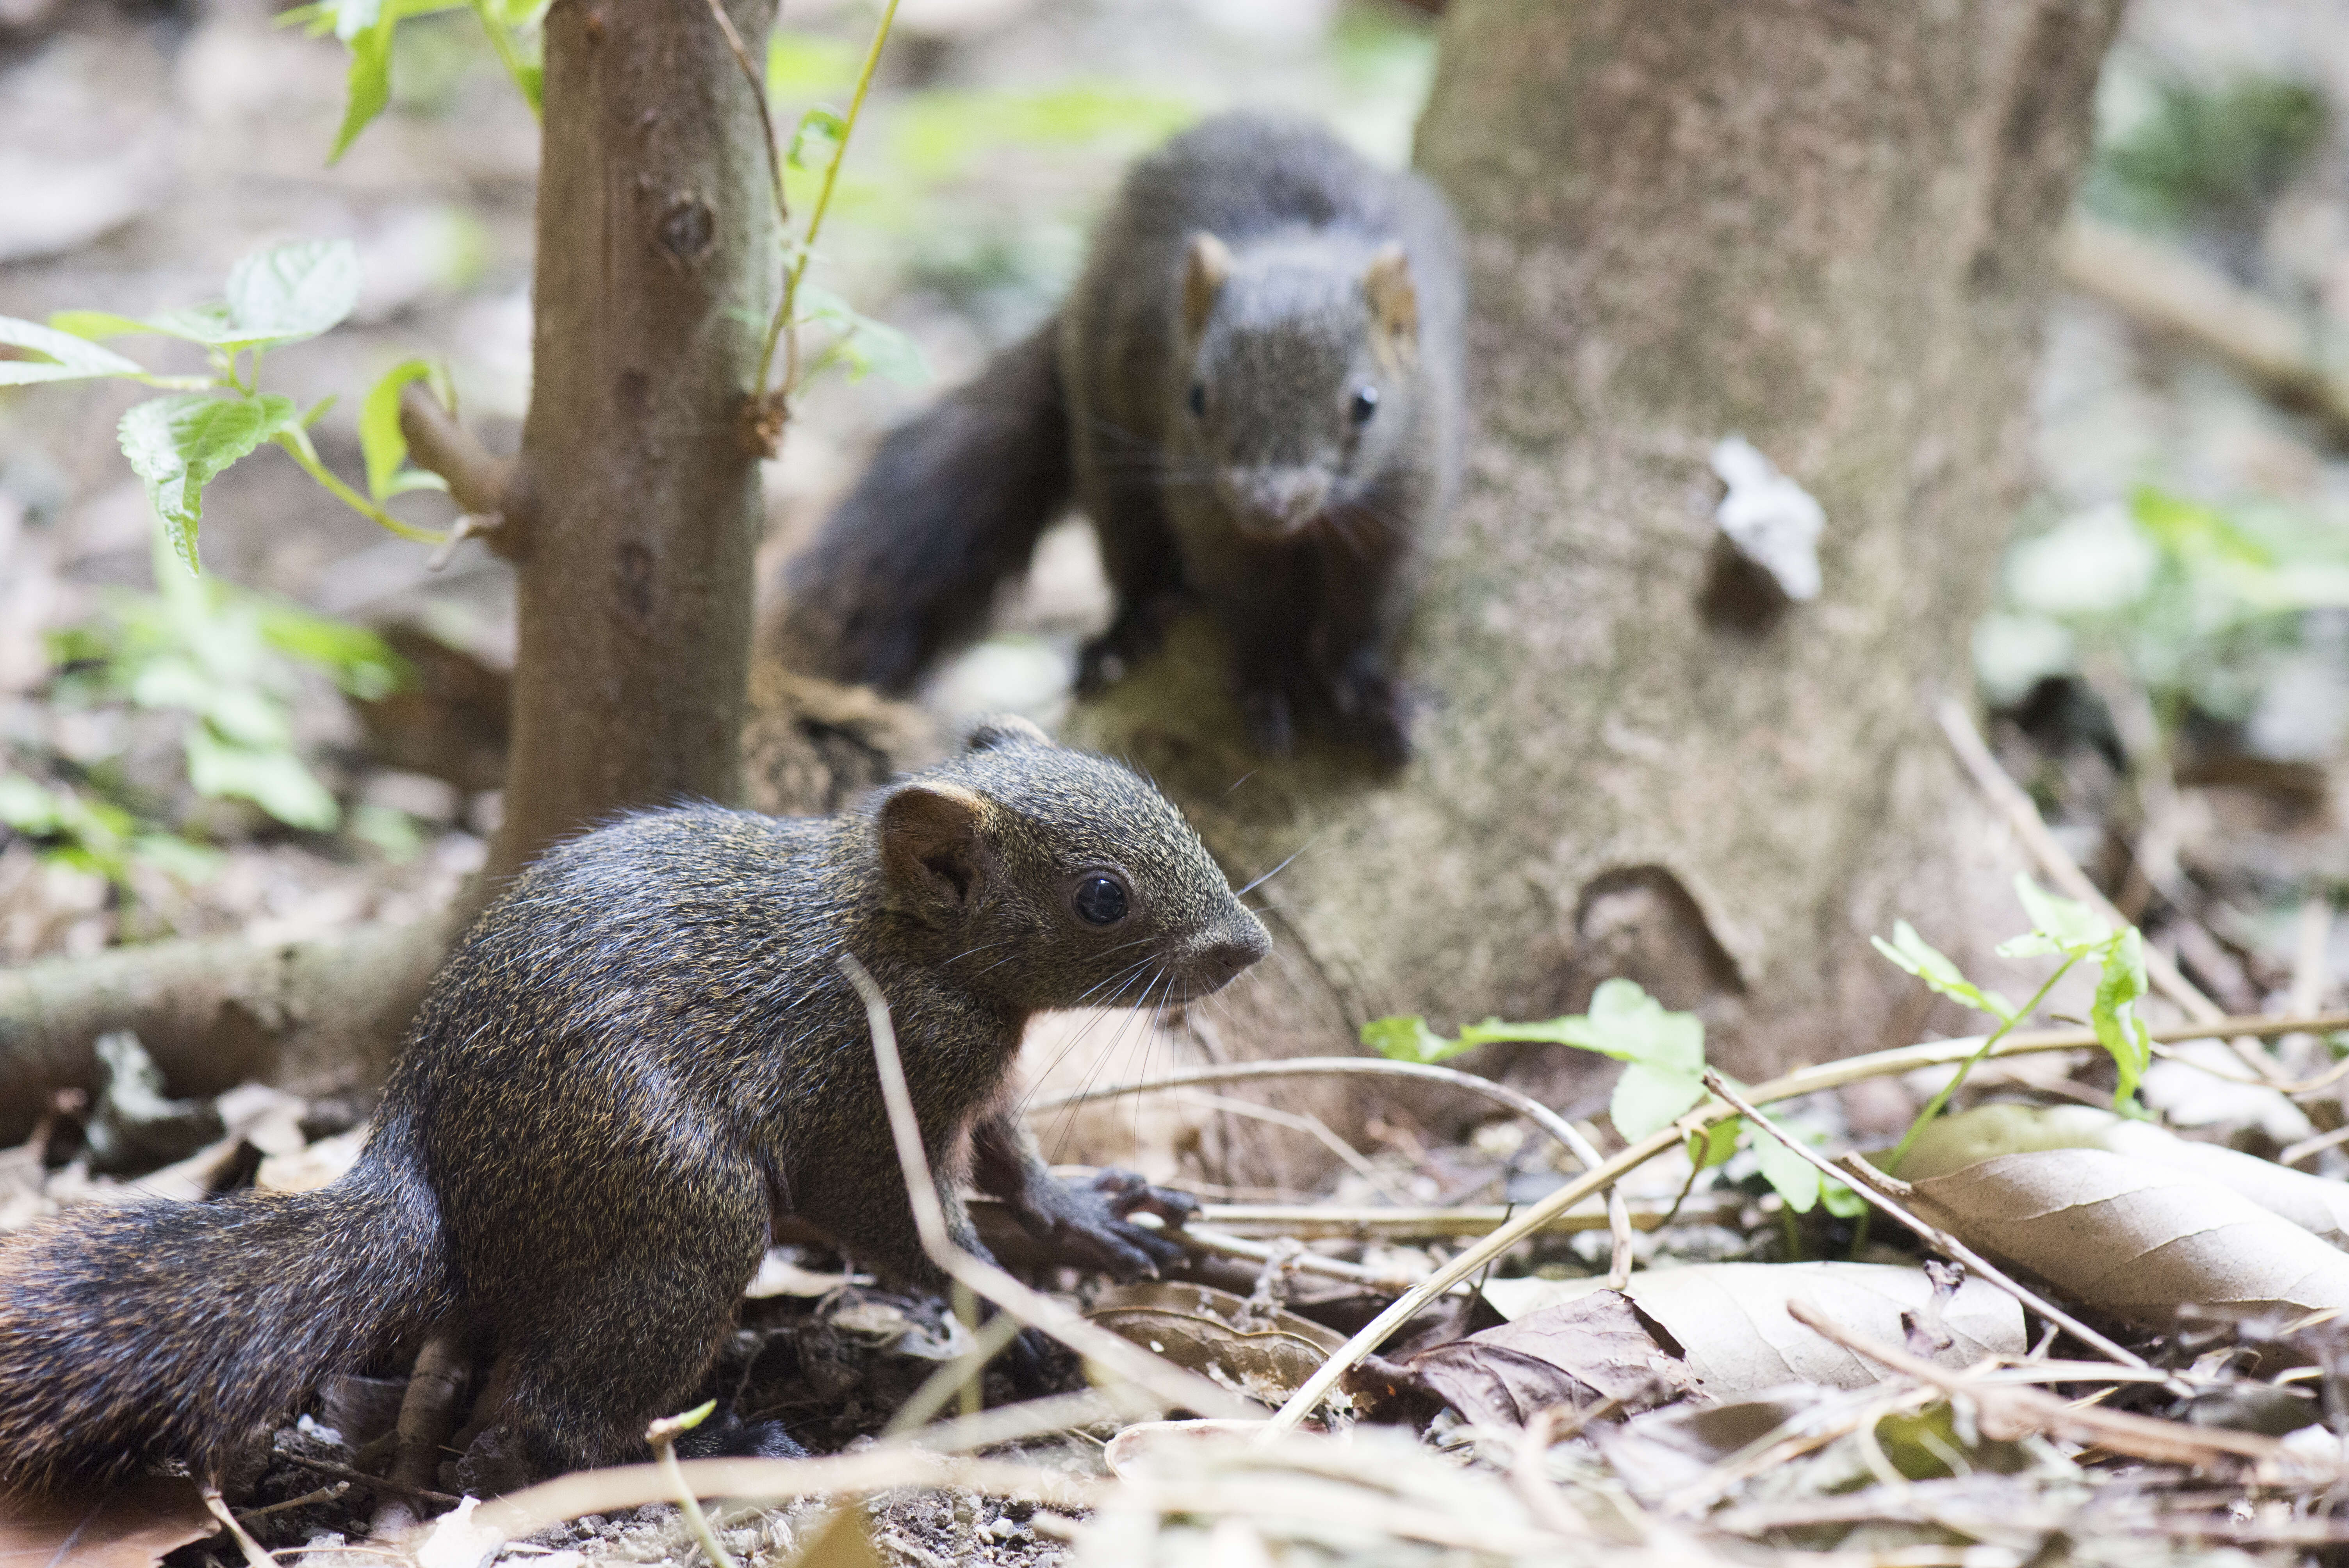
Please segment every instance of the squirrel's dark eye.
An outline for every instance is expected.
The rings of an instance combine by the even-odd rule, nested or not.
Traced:
[[[1077,885],[1072,901],[1075,911],[1081,919],[1095,925],[1110,925],[1123,918],[1129,911],[1129,902],[1125,888],[1116,878],[1104,874],[1094,874],[1086,877]]]
[[[1365,384],[1356,388],[1350,400],[1350,412],[1352,423],[1358,427],[1366,425],[1375,414],[1380,400],[1376,387]]]
[[[1187,397],[1187,407],[1194,418],[1204,418],[1206,409],[1206,395],[1204,381],[1195,381],[1192,386]]]

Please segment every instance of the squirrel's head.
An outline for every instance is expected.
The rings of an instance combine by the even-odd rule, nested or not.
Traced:
[[[1257,242],[1237,254],[1210,232],[1195,233],[1186,246],[1180,294],[1185,356],[1178,356],[1173,444],[1201,473],[1241,532],[1266,541],[1286,540],[1319,526],[1341,533],[1410,434],[1418,357],[1419,305],[1408,257],[1400,244],[1360,241],[1350,263],[1331,263],[1351,241],[1330,232],[1301,231]]]
[[[1157,789],[1116,761],[1056,745],[1031,723],[1013,717],[983,722],[959,757],[885,791],[872,816],[889,909],[939,934],[954,975],[973,987],[1031,1010],[1195,998],[1215,991],[1269,952],[1270,939],[1260,921],[1240,903],[1192,828]]]

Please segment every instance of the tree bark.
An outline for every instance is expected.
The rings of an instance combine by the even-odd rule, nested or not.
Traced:
[[[544,122],[536,234],[533,386],[520,461],[531,532],[519,570],[519,635],[505,819],[491,867],[493,876],[516,871],[552,841],[617,811],[689,797],[730,801],[740,793],[739,748],[751,624],[753,553],[761,519],[757,458],[740,437],[763,321],[779,285],[776,225],[754,96],[702,0],[584,0],[550,10],[545,29]],[[774,0],[728,0],[751,60],[764,61]]]
[[[1077,717],[1083,738],[1141,761],[1182,801],[1229,868],[1252,877],[1298,857],[1267,889],[1280,950],[1197,1034],[1207,1055],[1345,1049],[1365,1019],[1424,1012],[1436,1026],[1580,1010],[1599,978],[1623,973],[1707,1021],[1713,1058],[1744,1076],[1914,1037],[1928,999],[1867,945],[1898,916],[1961,950],[2003,889],[2000,851],[1931,725],[1931,696],[1965,686],[1965,647],[2026,474],[2026,390],[2060,223],[2088,146],[2090,98],[2119,0],[1966,0],[1948,5],[1857,7],[1818,1],[1456,0],[1444,22],[1437,81],[1419,129],[1418,161],[1454,201],[1470,239],[1474,437],[1466,490],[1418,610],[1409,666],[1426,700],[1415,763],[1384,786],[1318,752],[1270,765],[1246,753],[1204,629],[1185,627],[1169,655]],[[1825,506],[1824,592],[1808,603],[1775,602],[1722,542],[1709,452],[1732,432],[1748,438]],[[1552,1047],[1486,1047],[1483,1063],[1557,1104],[1572,1102],[1588,1058]]]
[[[533,391],[498,548],[517,560],[520,623],[503,824],[477,893],[443,920],[333,934],[311,943],[259,946],[229,939],[154,944],[0,975],[0,1142],[22,1132],[52,1088],[88,1082],[94,1037],[114,1028],[136,1029],[179,1093],[213,1091],[246,1077],[379,1078],[440,955],[480,902],[550,842],[619,811],[686,799],[735,799],[751,620],[753,551],[761,519],[757,459],[739,436],[765,317],[779,286],[777,231],[755,98],[705,0],[577,0],[548,13],[537,232]],[[763,62],[775,0],[726,0],[750,59]]]

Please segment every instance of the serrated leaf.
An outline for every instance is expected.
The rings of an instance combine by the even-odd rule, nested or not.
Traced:
[[[331,830],[340,820],[340,809],[331,794],[291,750],[248,748],[222,739],[203,725],[191,726],[184,741],[191,782],[200,794],[213,798],[234,798],[251,800],[275,819],[290,826],[318,831]]]
[[[0,345],[27,349],[46,356],[55,363],[0,358],[0,386],[22,385],[95,377],[145,375],[141,366],[76,333],[0,315]]]
[[[392,100],[392,26],[397,19],[388,11],[368,29],[350,35],[350,65],[343,72],[343,122],[334,135],[334,150],[326,153],[326,168],[343,161],[343,155]]]
[[[359,432],[370,493],[378,502],[408,490],[447,487],[445,480],[416,470],[400,472],[409,454],[409,446],[400,424],[399,407],[405,386],[429,377],[433,367],[424,359],[409,359],[390,369],[368,392],[360,410]]]
[[[1362,1043],[1388,1059],[1425,1064],[1440,1061],[1468,1047],[1464,1042],[1446,1039],[1429,1028],[1423,1016],[1391,1016],[1365,1023],[1359,1033]]]
[[[1961,1004],[1991,1013],[2004,1022],[2013,1019],[2013,1006],[1997,991],[1982,989],[1967,980],[1954,962],[1925,942],[1908,922],[1897,919],[1891,943],[1871,936],[1872,944],[1880,954],[1910,974],[1923,980],[1930,989]]]
[[[225,290],[227,307],[236,327],[253,340],[284,343],[311,338],[338,325],[356,308],[364,281],[357,247],[348,240],[297,241],[243,258],[230,273]]]
[[[1638,1061],[1627,1064],[1610,1096],[1609,1115],[1619,1136],[1634,1142],[1663,1129],[1701,1101],[1705,1093],[1701,1076]]]
[[[124,415],[118,428],[121,449],[148,489],[150,503],[178,555],[192,574],[200,570],[197,538],[204,487],[219,473],[299,419],[292,399],[274,394],[222,397],[191,392],[164,397],[135,406]]]

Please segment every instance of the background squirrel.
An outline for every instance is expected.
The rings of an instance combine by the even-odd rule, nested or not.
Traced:
[[[331,1371],[356,1370],[431,1331],[465,1330],[500,1359],[512,1384],[500,1420],[522,1461],[542,1472],[643,1457],[647,1421],[689,1405],[768,1243],[771,1212],[789,1212],[824,1227],[858,1260],[932,1289],[940,1278],[919,1247],[882,1102],[862,1005],[833,960],[856,955],[887,995],[950,1224],[963,1247],[985,1253],[945,1173],[962,1167],[1065,1254],[1131,1278],[1182,1250],[1125,1218],[1140,1203],[1188,1204],[1116,1172],[1082,1190],[1051,1178],[1007,1101],[1007,1076],[1029,1015],[1046,1008],[1212,992],[1267,953],[1270,942],[1172,804],[1122,765],[1052,745],[1024,720],[982,727],[963,753],[833,819],[776,820],[706,806],[637,814],[553,850],[485,913],[432,984],[356,1168],[322,1191],[78,1212],[0,1246],[0,1489],[37,1492],[174,1458],[215,1479]],[[777,1427],[732,1431],[736,1451],[798,1452]]]
[[[980,632],[995,593],[1073,495],[1095,526],[1120,607],[1112,627],[1085,651],[1080,685],[1097,688],[1155,646],[1170,609],[1195,598],[1223,623],[1252,740],[1267,751],[1287,750],[1300,717],[1368,747],[1390,766],[1408,756],[1408,717],[1392,663],[1424,559],[1455,490],[1462,423],[1463,279],[1456,229],[1440,197],[1417,177],[1379,170],[1314,125],[1238,113],[1206,121],[1136,165],[1094,236],[1086,273],[1057,317],[885,441],[861,481],[791,566],[774,652],[793,669],[903,692],[942,654]]]

